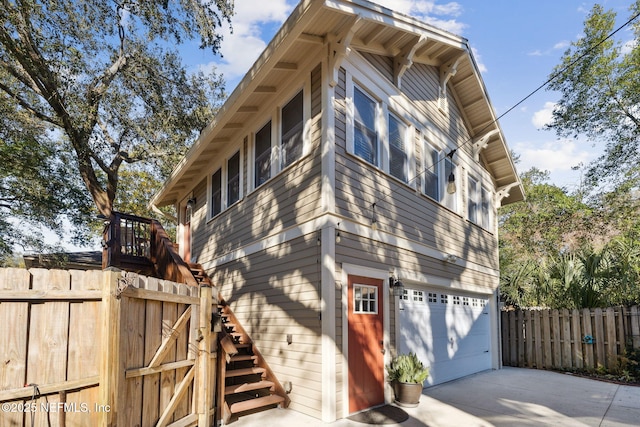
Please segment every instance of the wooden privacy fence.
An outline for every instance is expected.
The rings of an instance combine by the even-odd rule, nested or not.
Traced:
[[[212,332],[211,315],[215,303],[211,287],[186,285],[117,271],[84,271],[0,269],[0,426],[213,426],[216,362],[216,341]]]
[[[638,306],[624,307],[571,310],[519,310],[502,312],[502,356],[504,365],[544,369],[591,369],[604,368],[610,371],[615,371],[620,367],[618,356],[623,355],[626,346],[631,345],[635,348],[640,348],[640,311]]]

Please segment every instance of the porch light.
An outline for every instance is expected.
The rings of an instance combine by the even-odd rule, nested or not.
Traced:
[[[451,172],[448,177],[447,189],[446,187],[446,189],[448,194],[454,194],[456,191],[455,177],[453,173],[454,172]]]
[[[194,210],[196,205],[196,200],[195,198],[191,198],[187,200],[186,207],[189,209]]]
[[[404,286],[401,281],[397,278],[393,276],[389,277],[389,285],[392,291],[393,295],[399,297],[403,295],[404,291]]]
[[[446,190],[448,194],[454,194],[456,191],[455,176],[452,169],[448,177],[447,187],[446,185]],[[453,156],[457,150],[453,148],[446,156],[450,159],[452,160]]]

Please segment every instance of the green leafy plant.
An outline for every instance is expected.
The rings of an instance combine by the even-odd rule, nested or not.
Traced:
[[[390,381],[397,381],[403,383],[413,383],[422,384],[429,375],[429,367],[424,366],[422,362],[417,357],[415,353],[411,352],[408,354],[399,355],[393,358],[390,364],[386,366]]]

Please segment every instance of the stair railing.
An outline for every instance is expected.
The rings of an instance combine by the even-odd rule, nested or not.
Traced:
[[[114,267],[158,276],[171,281],[197,286],[197,282],[193,276],[189,267],[177,253],[173,243],[164,229],[158,221],[133,215],[116,212],[112,212],[111,217],[105,223],[105,228],[103,234],[103,268]]]

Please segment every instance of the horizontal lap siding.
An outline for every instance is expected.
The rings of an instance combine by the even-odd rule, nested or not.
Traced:
[[[370,224],[372,215],[372,204],[376,203],[375,211],[378,222],[379,230],[447,252],[451,252],[469,261],[494,269],[498,269],[497,248],[497,240],[493,234],[471,224],[459,215],[450,211],[424,195],[418,195],[415,190],[346,152],[344,104],[345,80],[342,75],[336,90],[336,209],[338,214],[361,223]],[[460,191],[466,186],[459,182]],[[433,115],[443,115],[437,111]]]
[[[199,262],[206,262],[220,257],[229,252],[292,226],[302,223],[318,215],[321,210],[321,157],[320,153],[321,139],[321,82],[320,67],[316,67],[311,74],[311,149],[309,154],[249,194],[238,203],[225,211],[214,219],[207,222],[207,185],[198,185],[196,197],[198,203],[192,219],[193,247],[192,252]],[[247,161],[248,141],[245,137],[244,166],[245,187],[247,183],[247,171],[250,166]]]
[[[447,91],[448,106],[449,112],[445,115],[438,109],[437,104],[439,89],[439,72],[436,67],[415,63],[404,74],[402,80],[402,91],[414,104],[421,113],[429,118],[431,122],[449,138],[454,143],[468,154],[472,154],[470,137],[459,109],[450,90]]]
[[[375,269],[393,269],[394,267],[428,276],[441,278],[460,282],[462,287],[466,284],[471,284],[475,287],[485,288],[487,293],[493,292],[497,285],[498,280],[497,276],[468,269],[458,265],[446,263],[441,260],[422,255],[405,248],[393,246],[348,233],[341,232],[341,242],[336,245],[336,262],[352,264]]]
[[[319,315],[320,299],[319,291],[320,281],[320,248],[317,244],[318,233],[312,233],[307,235],[220,266],[211,272],[215,283],[220,284],[221,295],[227,300],[240,322],[250,335],[279,380],[292,382],[291,403],[290,408],[318,418],[321,417],[322,358],[321,339],[321,323]],[[287,345],[287,334],[292,334],[292,345]]]

